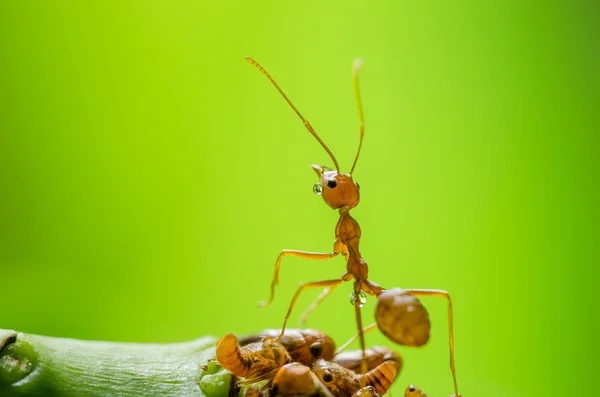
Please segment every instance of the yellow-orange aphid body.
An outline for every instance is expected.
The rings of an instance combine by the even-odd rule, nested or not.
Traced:
[[[395,362],[391,361],[387,361],[366,373],[367,374],[359,375],[364,386],[369,385],[374,387],[378,394],[383,395],[388,391],[396,377],[397,372]]]
[[[218,341],[216,345],[216,354],[219,364],[236,376],[245,378],[247,382],[254,382],[262,380],[271,380],[279,369],[285,364],[291,361],[291,358],[283,346],[279,343],[268,338],[266,338],[260,342],[250,344],[241,348],[238,344],[237,339],[233,334],[227,334]]]
[[[338,364],[322,360],[318,360],[313,364],[312,371],[319,379],[332,393],[335,397],[347,397],[351,396],[366,386],[373,386],[379,395],[383,395],[387,392],[395,378],[396,374],[396,366],[394,361],[388,361],[383,363],[364,374],[356,374],[352,371],[345,368]]]
[[[335,350],[335,342],[326,334],[320,331],[312,329],[286,329],[284,334],[278,341],[283,345],[291,356],[293,362],[298,362],[310,367],[316,360],[322,358],[329,361],[333,359]],[[267,329],[257,334],[241,337],[239,341],[241,346],[251,343],[260,341],[264,337],[275,339],[280,335],[280,329]]]
[[[386,361],[393,361],[396,365],[396,377],[399,374],[403,364],[401,356],[397,353],[386,347],[382,346],[374,346],[365,350],[369,370],[372,370],[381,364]],[[332,361],[356,373],[360,373],[360,369],[362,357],[362,350],[355,350],[353,351],[343,352],[336,355]]]
[[[375,310],[375,317],[379,328],[383,334],[391,340],[399,344],[407,346],[423,346],[429,340],[430,330],[431,327],[428,313],[420,301],[415,297],[406,291],[399,288],[394,288],[382,292],[378,297]]]

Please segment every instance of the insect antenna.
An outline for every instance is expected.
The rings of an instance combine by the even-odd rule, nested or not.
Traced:
[[[359,57],[353,61],[353,80],[354,90],[358,112],[359,120],[359,127],[360,133],[359,144],[357,152],[351,169],[349,174],[352,174],[357,162],[362,146],[363,139],[365,126],[364,125],[364,119],[361,99],[359,87],[359,82],[358,77],[359,71],[362,66],[363,61]]]
[[[265,69],[259,64],[250,57],[246,56],[245,59],[263,73],[279,92],[294,111],[299,117],[303,123],[309,131],[317,140],[330,156],[337,170],[338,174],[340,174],[340,168],[338,163],[332,152],[330,150],[321,139],[311,125],[301,114],[286,95],[275,81]]]

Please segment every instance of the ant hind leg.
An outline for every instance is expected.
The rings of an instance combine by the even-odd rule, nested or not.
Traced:
[[[454,356],[454,347],[453,324],[453,318],[452,301],[450,295],[448,291],[435,289],[406,289],[407,292],[414,296],[431,296],[442,297],[446,299],[448,303],[448,317],[449,335],[450,357],[450,365],[453,378],[455,392],[455,396],[458,397],[460,396],[458,389],[457,379],[456,374]]]

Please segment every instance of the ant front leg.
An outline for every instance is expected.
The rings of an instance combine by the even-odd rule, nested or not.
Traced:
[[[281,332],[279,336],[274,340],[279,341],[283,337],[288,321],[294,306],[301,292],[306,289],[317,288],[330,287],[334,287],[340,284],[346,280],[342,278],[341,279],[327,280],[316,282],[305,283],[300,285],[297,290],[291,302],[283,324]]]
[[[454,355],[454,347],[453,324],[453,318],[452,301],[450,296],[448,292],[444,290],[430,289],[405,289],[408,293],[414,296],[433,296],[446,298],[448,302],[448,318],[449,334],[450,356],[450,364],[451,370],[453,377],[454,386],[455,390],[455,396],[460,396],[458,389],[455,366]]]
[[[315,260],[322,260],[331,259],[335,257],[340,253],[337,249],[330,253],[311,252],[305,251],[284,249],[279,255],[276,261],[274,275],[271,285],[271,293],[270,297],[268,301],[263,301],[259,302],[259,307],[266,307],[271,304],[274,299],[275,291],[276,286],[279,284],[279,273],[280,269],[281,261],[284,256],[289,256]],[[336,248],[337,244],[333,247]]]
[[[304,326],[308,317],[337,287],[337,285],[335,285],[324,289],[315,300],[305,311],[301,316],[299,321],[302,326]],[[343,244],[337,239],[334,244],[334,252],[343,255],[347,262],[349,254],[347,246]]]

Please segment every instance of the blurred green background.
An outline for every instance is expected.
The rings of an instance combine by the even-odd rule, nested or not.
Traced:
[[[249,54],[270,71],[348,171],[358,143],[358,127],[351,82],[351,61],[359,55],[366,61],[360,78],[366,121],[365,145],[354,176],[361,185],[362,204],[352,212],[363,228],[362,251],[370,266],[370,278],[387,286],[449,289],[454,299],[457,373],[463,396],[542,396],[577,390],[593,396],[591,372],[600,365],[595,327],[598,252],[599,13],[597,3],[564,2],[507,2],[279,2],[115,1],[93,2],[0,2],[0,283],[2,302],[0,328],[73,338],[149,342],[182,341],[206,334],[243,333],[279,326],[297,283],[337,277],[344,271],[344,261],[314,262],[293,258],[284,259],[279,292],[272,307],[260,311],[255,303],[267,297],[275,259],[282,248],[330,251],[337,215],[311,192],[317,177],[308,165],[330,160],[266,79],[242,59]],[[452,394],[444,300],[425,299],[433,321],[432,341],[422,349],[398,348],[406,358],[394,395],[414,382],[436,397]],[[327,331],[341,344],[356,331],[347,284],[315,312],[308,325]],[[290,325],[319,292],[313,290],[301,298]],[[389,343],[375,332],[367,337],[368,344]],[[363,308],[367,320],[372,319],[373,300]]]

